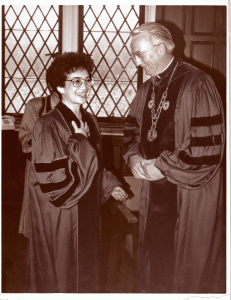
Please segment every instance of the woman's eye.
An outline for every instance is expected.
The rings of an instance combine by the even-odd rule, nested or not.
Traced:
[[[82,82],[81,81],[80,79],[75,79],[74,82],[78,84]]]

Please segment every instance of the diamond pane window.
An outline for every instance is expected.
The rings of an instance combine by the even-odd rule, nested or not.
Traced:
[[[61,52],[60,46],[61,42],[59,35],[60,25],[60,13],[61,9],[58,5],[54,6],[24,5],[5,5],[3,8],[3,56],[4,70],[3,76],[5,80],[3,84],[3,113],[18,114],[24,113],[25,105],[28,100],[34,97],[47,95],[49,92],[46,83],[45,75],[55,53]]]
[[[83,9],[83,52],[90,54],[95,63],[94,80],[95,82],[90,100],[86,106],[87,110],[91,112],[98,117],[106,117],[110,116],[121,117],[126,117],[131,103],[137,90],[137,84],[138,76],[137,69],[130,56],[130,51],[129,47],[130,43],[130,31],[136,27],[140,21],[140,6],[133,5],[129,6],[115,5],[103,5],[99,6],[87,5]]]

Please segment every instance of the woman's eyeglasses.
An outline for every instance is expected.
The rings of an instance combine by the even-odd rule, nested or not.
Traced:
[[[86,86],[91,87],[94,83],[94,81],[92,77],[88,77],[84,79],[85,78],[79,77],[75,77],[75,78],[67,80],[65,81],[71,81],[73,85],[73,86],[79,88],[84,82]]]

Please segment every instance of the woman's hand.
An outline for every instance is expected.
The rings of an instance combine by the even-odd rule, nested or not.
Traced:
[[[90,135],[89,130],[89,128],[87,122],[83,123],[82,119],[81,121],[80,119],[80,129],[77,125],[75,121],[72,121],[72,125],[75,131],[75,133],[80,133],[86,136],[87,138]]]
[[[119,187],[114,188],[113,192],[112,190],[111,196],[112,196],[118,201],[123,201],[127,199],[128,198],[128,194],[124,191],[122,187],[118,186]]]

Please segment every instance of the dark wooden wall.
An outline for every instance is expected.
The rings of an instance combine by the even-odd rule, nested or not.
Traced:
[[[24,184],[25,164],[26,160],[25,155],[22,151],[20,142],[18,138],[18,131],[12,130],[2,130],[2,164],[1,168],[2,172],[2,202],[13,203],[22,203],[23,195]]]
[[[175,55],[184,59],[190,63],[202,69],[211,75],[214,80],[221,95],[225,103],[226,93],[226,47],[227,49],[226,36],[227,32],[226,17],[227,7],[223,6],[195,5],[197,6],[167,5],[165,6],[157,6],[156,11],[156,21],[161,23],[167,27],[172,34],[176,46],[175,51]]]
[[[204,65],[226,76],[226,6],[179,6],[157,6],[156,20],[159,22],[165,23],[173,35],[176,45],[176,54],[195,61]]]

